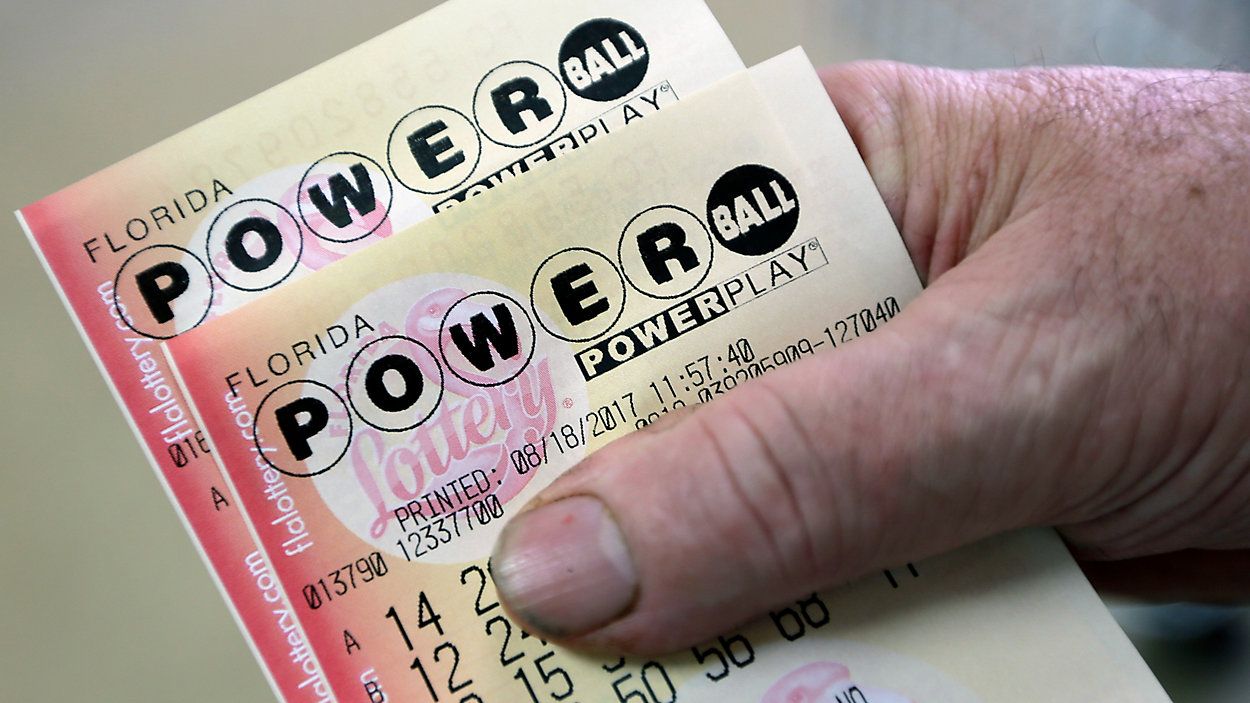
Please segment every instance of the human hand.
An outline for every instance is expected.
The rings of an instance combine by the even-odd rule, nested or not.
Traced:
[[[962,73],[870,62],[825,70],[823,77],[929,288],[888,325],[845,348],[778,369],[701,408],[687,410],[603,448],[557,481],[507,527],[496,548],[492,569],[505,606],[528,627],[569,644],[644,653],[675,649],[714,636],[776,605],[885,567],[933,555],[999,532],[1028,526],[1055,525],[1080,559],[1107,564],[1088,569],[1096,581],[1209,599],[1250,597],[1250,77],[1236,74],[1082,69]]]

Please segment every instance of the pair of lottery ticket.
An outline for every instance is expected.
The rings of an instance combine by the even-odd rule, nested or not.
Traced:
[[[605,660],[562,649],[522,631],[498,606],[486,560],[498,531],[525,502],[590,451],[675,409],[709,400],[778,366],[836,350],[887,323],[921,288],[898,234],[808,60],[797,49],[747,71],[700,1],[456,0],[17,213],[280,698],[291,701],[619,702],[830,701],[1167,700],[1052,533],[1014,534],[779,607],[753,625],[665,658]]]

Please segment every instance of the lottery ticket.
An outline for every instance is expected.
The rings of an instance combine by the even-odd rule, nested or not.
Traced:
[[[275,577],[284,587],[339,701],[495,703],[706,703],[714,701],[1038,701],[1096,697],[1108,701],[1165,701],[1164,695],[1052,532],[1023,532],[777,607],[757,623],[674,655],[650,659],[598,658],[560,648],[524,631],[503,612],[492,584],[488,556],[498,532],[525,502],[591,451],[680,407],[710,400],[761,374],[816,354],[830,354],[887,324],[921,287],[890,217],[810,64],[798,50],[717,84],[612,139],[551,164],[542,177],[511,183],[164,344],[166,351],[271,562]]]
[[[329,694],[292,613],[211,457],[209,441],[189,413],[157,344],[440,212],[560,160],[675,103],[682,96],[742,69],[740,59],[701,0],[548,0],[520,3],[503,0],[455,0],[17,213],[155,469],[282,699],[323,701]]]

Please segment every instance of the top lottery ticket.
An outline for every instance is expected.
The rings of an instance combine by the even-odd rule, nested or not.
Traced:
[[[521,3],[506,0],[455,0],[22,210],[21,221],[150,460],[282,698],[315,701],[327,698],[326,684],[302,640],[285,596],[268,581],[265,563],[162,356],[156,345],[500,184],[526,175],[646,118],[742,66],[739,58],[701,0],[545,0]]]

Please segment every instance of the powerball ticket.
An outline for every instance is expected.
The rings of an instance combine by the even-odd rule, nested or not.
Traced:
[[[165,344],[165,349],[234,487],[339,701],[482,703],[709,703],[715,701],[898,702],[1036,700],[1164,701],[1166,697],[1051,532],[1019,533],[785,605],[753,624],[673,656],[647,659],[597,658],[563,649],[525,632],[503,613],[491,581],[488,555],[499,530],[524,503],[587,453],[678,408],[708,400],[776,367],[839,349],[885,324],[921,289],[906,251],[846,131],[801,50],[728,79],[602,144],[557,161],[541,177],[512,183]]]
[[[740,59],[701,0],[547,0],[519,3],[502,0],[455,0],[17,213],[137,436],[280,697],[289,700],[325,700],[329,692],[284,596],[212,459],[208,439],[192,417],[156,345],[430,216],[534,171],[672,105],[682,96],[741,69]]]

